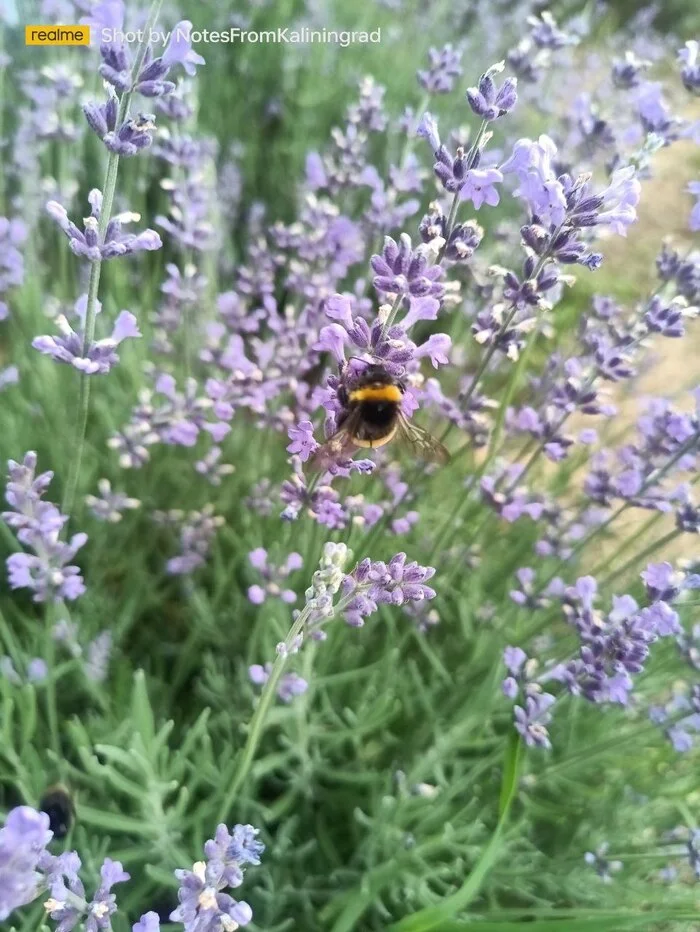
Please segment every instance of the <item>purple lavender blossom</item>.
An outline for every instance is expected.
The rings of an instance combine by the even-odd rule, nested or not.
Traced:
[[[648,656],[650,645],[659,638],[681,633],[677,615],[664,601],[656,601],[650,607],[641,609],[633,598],[627,595],[613,597],[613,607],[606,617],[594,605],[597,593],[597,582],[591,577],[582,577],[566,593],[565,610],[573,627],[577,630],[581,643],[578,657],[561,666],[553,675],[562,681],[572,694],[580,694],[594,703],[611,703],[628,704],[633,684],[633,676],[641,672]]]
[[[231,930],[248,924],[252,918],[252,910],[245,901],[237,901],[223,891],[228,887],[236,888],[242,883],[246,865],[258,865],[264,846],[256,840],[257,831],[248,825],[236,825],[230,833],[224,824],[217,827],[215,838],[206,842],[204,849],[207,860],[196,862],[191,870],[177,870],[175,874],[180,883],[178,894],[179,905],[170,915],[171,922],[183,922],[186,932],[216,932],[220,930]]]
[[[28,231],[24,222],[18,218],[9,218],[0,216],[0,321],[5,320],[9,314],[9,309],[5,299],[8,292],[22,284],[24,277],[24,262],[20,248],[26,239]]]
[[[68,543],[61,541],[58,536],[68,519],[54,505],[41,500],[53,477],[53,472],[48,472],[35,476],[37,457],[35,452],[28,452],[21,463],[10,460],[8,464],[8,481],[5,498],[12,510],[3,513],[2,518],[16,533],[18,541],[33,550],[34,554],[16,553],[7,558],[8,577],[11,588],[29,588],[33,593],[33,599],[37,602],[77,599],[85,590],[80,569],[70,562],[88,539],[85,533],[74,534]]]
[[[117,128],[118,100],[114,95],[110,95],[104,104],[87,103],[83,105],[83,112],[90,127],[102,141],[107,149],[123,157],[130,157],[151,146],[153,140],[152,133],[155,128],[155,115],[140,113],[134,118],[129,117]]]
[[[111,929],[110,917],[117,911],[116,896],[111,891],[115,884],[124,882],[130,879],[130,875],[124,871],[120,862],[106,858],[100,869],[101,882],[88,908],[88,915],[85,921],[85,932],[95,932],[99,929],[107,930]]]
[[[141,916],[139,921],[132,925],[132,932],[160,932],[160,919],[158,913],[150,911]]]
[[[214,514],[214,505],[208,504],[200,511],[185,513],[175,509],[165,512],[153,512],[153,518],[156,523],[178,530],[181,554],[167,560],[166,571],[172,575],[187,575],[204,565],[215,535],[218,528],[224,524],[224,518]]]
[[[367,617],[376,611],[380,603],[402,605],[408,602],[421,602],[435,597],[435,591],[425,584],[435,573],[434,567],[421,567],[416,562],[406,563],[406,553],[398,553],[387,563],[366,559],[360,562],[355,569],[343,582],[343,614],[347,623],[354,627],[361,627]]]
[[[0,831],[0,921],[6,920],[12,911],[30,902],[38,895],[42,878],[39,868],[40,862],[53,833],[49,829],[49,817],[44,813],[38,812],[27,806],[21,806],[9,811],[4,826]]]
[[[19,371],[17,367],[12,365],[0,370],[0,393],[8,387],[19,383]]]
[[[514,107],[517,101],[517,78],[507,78],[498,89],[493,78],[504,70],[505,62],[500,62],[488,69],[481,77],[477,87],[472,87],[467,90],[467,99],[473,112],[483,120],[491,122],[509,113]]]
[[[128,496],[123,493],[112,491],[111,484],[108,479],[103,478],[98,481],[98,495],[88,495],[84,498],[86,504],[96,518],[111,523],[116,523],[122,520],[122,511],[137,509],[141,504],[139,500]]]
[[[24,678],[19,674],[15,668],[11,658],[6,655],[0,658],[0,674],[6,678],[12,685],[20,685],[24,682],[36,684],[41,684],[46,680],[49,674],[49,670],[45,661],[41,658],[33,658],[29,660],[26,666],[26,674]]]
[[[696,684],[692,689],[689,696],[682,688],[675,688],[671,700],[664,705],[658,705],[650,706],[648,712],[650,721],[654,724],[662,727],[665,735],[677,753],[686,753],[696,746],[697,738],[700,733],[700,690]]]
[[[402,233],[398,244],[390,236],[385,238],[382,254],[372,256],[370,264],[375,274],[373,285],[380,294],[406,295],[416,298],[430,297],[440,301],[444,294],[444,287],[440,282],[444,275],[443,269],[438,265],[430,263],[429,255],[424,246],[419,246],[414,252],[410,237]]]
[[[467,262],[472,256],[480,244],[484,234],[483,229],[473,220],[455,224],[448,230],[448,219],[438,202],[430,204],[430,212],[421,219],[419,231],[424,243],[430,243],[438,238],[445,240],[444,251],[444,259],[457,263]]]
[[[522,737],[529,748],[535,746],[550,749],[551,743],[547,727],[551,720],[551,708],[556,701],[554,696],[541,690],[533,685],[526,691],[524,705],[516,705],[514,709],[515,727]]]
[[[308,683],[305,679],[294,672],[290,672],[281,677],[275,691],[281,700],[288,704],[296,697],[304,694],[308,689]],[[251,665],[248,670],[250,680],[254,685],[263,686],[269,678],[272,668],[272,664],[268,662],[264,666],[257,664]]]
[[[700,575],[693,573],[685,573],[679,570],[674,570],[673,566],[667,562],[660,563],[650,563],[640,575],[645,585],[647,596],[650,602],[662,601],[670,604],[677,600],[683,592],[700,588]]]
[[[141,219],[138,214],[127,212],[113,216],[107,225],[102,241],[100,241],[98,227],[103,195],[98,189],[93,189],[88,196],[91,207],[91,214],[84,222],[84,231],[80,231],[78,227],[70,220],[64,207],[56,201],[49,201],[46,206],[47,212],[69,239],[69,246],[75,255],[84,257],[91,261],[112,259],[144,250],[157,250],[163,245],[157,232],[148,229],[137,235],[123,233],[122,225]]]
[[[115,320],[111,335],[106,338],[86,343],[86,337],[84,332],[86,300],[87,296],[83,295],[76,304],[76,314],[80,318],[81,328],[76,332],[64,315],[59,315],[55,321],[60,336],[41,335],[33,339],[32,346],[43,354],[52,357],[55,361],[70,365],[86,375],[106,374],[120,361],[116,350],[124,340],[142,337],[135,316],[126,310],[121,311]],[[102,308],[97,301],[97,313]]]
[[[417,76],[419,83],[429,95],[451,93],[457,78],[462,74],[461,62],[462,52],[448,43],[440,49],[432,48],[428,51],[429,65],[427,69],[418,71]]]
[[[628,89],[635,87],[640,83],[643,72],[651,66],[651,62],[643,59],[639,59],[633,51],[627,50],[622,60],[618,59],[613,62],[612,75],[613,81],[617,87]]]
[[[267,597],[279,598],[289,605],[297,600],[296,592],[288,588],[282,588],[282,583],[290,574],[299,570],[303,564],[303,557],[298,553],[294,552],[290,553],[285,562],[277,567],[269,563],[267,551],[263,548],[257,548],[249,553],[249,561],[254,568],[262,577],[264,581],[264,587],[256,584],[249,587],[248,592],[248,598],[254,604],[258,605],[263,604]]]
[[[305,462],[315,453],[319,446],[313,435],[314,427],[310,421],[306,420],[296,425],[291,425],[288,432],[291,442],[286,448],[289,453],[298,455],[302,462]]]
[[[471,200],[477,210],[485,203],[489,206],[496,206],[500,201],[500,195],[496,186],[503,181],[503,174],[496,168],[471,169],[466,172],[460,188],[460,196],[462,200]]]
[[[681,72],[681,78],[684,85],[687,90],[694,94],[700,94],[700,43],[694,39],[686,42],[684,48],[678,51],[678,60],[682,63]]]

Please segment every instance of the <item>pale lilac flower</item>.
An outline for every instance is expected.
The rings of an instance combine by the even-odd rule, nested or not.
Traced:
[[[516,142],[511,157],[500,167],[503,174],[515,174],[519,181],[519,185],[514,194],[527,202],[533,214],[543,223],[556,226],[560,225],[565,218],[567,205],[563,186],[554,173],[553,164],[557,151],[554,143],[547,135],[541,135],[536,142],[528,139],[521,139]]]
[[[503,174],[496,167],[486,169],[471,169],[466,172],[463,183],[460,189],[460,196],[462,200],[471,200],[477,210],[485,203],[490,206],[496,206],[500,200],[500,195],[495,185],[503,182]]]
[[[215,444],[207,453],[204,457],[195,463],[195,470],[201,475],[205,476],[213,486],[219,486],[225,478],[231,475],[235,472],[235,468],[232,464],[220,462],[223,452],[221,448]]]
[[[451,92],[458,77],[462,74],[461,61],[462,51],[448,43],[440,49],[430,48],[428,53],[429,65],[427,69],[418,71],[417,76],[419,84],[430,94],[445,94]]]
[[[441,146],[440,138],[436,121],[429,112],[425,112],[422,117],[416,129],[416,135],[427,140],[433,152],[437,153]]]
[[[7,655],[3,655],[0,659],[0,674],[5,677],[5,679],[13,685],[19,685],[22,683],[22,679],[15,667],[11,658]]]
[[[19,542],[33,550],[34,554],[19,552],[7,558],[8,577],[11,588],[29,588],[33,593],[34,602],[63,599],[70,600],[78,598],[85,590],[79,567],[70,564],[76,553],[87,542],[87,535],[80,533],[73,535],[69,542],[60,541],[59,535],[67,519],[53,504],[42,500],[53,476],[50,471],[36,476],[36,453],[28,452],[21,464],[11,460],[8,463],[8,482],[5,499],[13,510],[2,513],[2,518],[16,533]]]
[[[472,87],[467,90],[467,99],[473,112],[484,120],[491,122],[509,113],[514,107],[517,101],[517,78],[507,78],[501,87],[497,88],[494,80],[494,76],[504,71],[505,62],[500,62],[488,69],[481,77],[477,87]]]
[[[204,565],[217,530],[225,523],[223,517],[215,515],[213,505],[209,504],[200,511],[183,512],[176,509],[165,512],[157,511],[153,513],[153,519],[159,524],[173,528],[178,532],[181,553],[167,561],[166,570],[170,575],[187,575]]]
[[[520,733],[528,747],[541,747],[547,749],[552,748],[547,727],[551,720],[551,708],[556,701],[554,696],[541,690],[533,685],[526,691],[524,705],[518,705],[514,706],[515,726],[516,730]]]
[[[132,925],[132,932],[160,932],[160,919],[158,913],[150,911],[141,916],[139,921]]]
[[[144,250],[156,250],[162,247],[160,236],[154,230],[148,229],[137,235],[124,233],[122,229],[122,225],[140,220],[140,215],[132,212],[126,212],[113,216],[107,225],[103,239],[100,241],[98,226],[103,194],[94,188],[90,193],[91,215],[84,220],[83,232],[70,220],[64,207],[56,201],[49,201],[46,206],[47,212],[69,239],[69,246],[75,255],[84,257],[91,261],[112,259]]]
[[[9,386],[18,384],[19,380],[19,372],[17,366],[12,365],[0,370],[0,392],[4,390]]]
[[[305,420],[296,425],[290,425],[288,431],[289,437],[292,442],[286,447],[287,452],[298,455],[303,463],[305,462],[315,453],[319,446],[313,435],[314,428],[312,422]]]
[[[267,597],[279,598],[284,602],[288,604],[295,602],[297,597],[295,592],[288,588],[283,588],[282,583],[290,574],[299,570],[303,564],[303,558],[299,553],[291,552],[284,563],[278,566],[270,564],[267,552],[264,548],[257,548],[249,553],[249,561],[256,571],[263,577],[264,587],[256,584],[248,588],[248,598],[254,604],[258,605],[263,603]]]
[[[175,874],[180,884],[178,892],[179,905],[170,915],[170,921],[184,923],[185,932],[225,932],[248,924],[252,919],[252,910],[245,901],[237,901],[224,891],[228,887],[238,887],[243,881],[245,866],[259,864],[264,846],[256,840],[257,831],[248,825],[236,825],[230,834],[225,825],[219,825],[214,838],[205,844],[206,861],[196,862],[191,870],[177,870]]]
[[[125,339],[138,338],[142,336],[135,316],[129,312],[124,310],[117,316],[110,336],[100,340],[94,340],[86,346],[84,334],[73,329],[64,315],[59,315],[55,322],[60,335],[56,336],[44,335],[33,339],[32,346],[44,355],[50,356],[58,362],[70,365],[87,375],[106,374],[120,361],[116,350]]]
[[[47,678],[49,673],[47,664],[42,658],[35,658],[30,660],[27,666],[27,678],[30,683],[43,683]]]
[[[308,682],[296,673],[292,672],[282,675],[275,691],[279,698],[286,703],[290,703],[296,697],[304,694],[308,688]],[[269,678],[272,668],[272,664],[268,662],[264,666],[257,664],[251,665],[248,671],[251,682],[258,686],[263,686]]]
[[[86,495],[85,502],[92,512],[94,516],[100,520],[115,523],[121,521],[123,511],[137,509],[141,504],[139,500],[128,496],[120,492],[113,492],[109,480],[103,478],[98,481],[98,495]]]
[[[700,94],[700,43],[696,40],[691,40],[686,42],[684,48],[678,51],[678,60],[682,63],[681,72],[681,78],[686,89],[692,93],[696,94]]]
[[[346,576],[343,582],[343,615],[347,623],[354,627],[362,626],[366,618],[377,610],[379,604],[384,603],[398,605],[432,599],[437,593],[425,583],[435,574],[434,568],[421,566],[414,562],[406,563],[406,553],[398,553],[387,563],[365,559],[358,564],[350,575]]]
[[[44,813],[38,812],[27,806],[22,806],[9,810],[4,826],[0,831],[0,921],[4,921],[16,909],[30,902],[38,895],[43,878],[39,869],[39,865],[53,834],[49,829],[49,817]]]
[[[101,882],[92,900],[88,906],[88,913],[85,923],[85,932],[95,932],[99,929],[111,930],[111,922],[110,917],[117,911],[116,896],[110,891],[115,884],[124,882],[130,879],[130,875],[124,871],[120,862],[105,858],[100,870]]]
[[[0,321],[5,320],[9,314],[9,309],[5,299],[10,290],[21,285],[24,279],[24,261],[21,248],[28,235],[27,225],[18,218],[9,218],[0,216]]]
[[[609,186],[599,194],[603,199],[603,210],[596,215],[598,224],[608,226],[614,233],[625,236],[627,227],[637,220],[636,207],[640,199],[641,185],[637,178],[637,172],[635,167],[630,165],[626,167],[617,169],[613,174]]]
[[[192,49],[190,36],[192,29],[192,23],[186,19],[177,23],[173,29],[171,38],[162,56],[162,62],[168,69],[177,64],[181,64],[186,73],[190,76],[194,76],[196,72],[196,66],[205,64],[204,58]]]

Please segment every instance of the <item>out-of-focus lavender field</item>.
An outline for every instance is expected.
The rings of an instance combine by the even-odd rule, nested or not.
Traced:
[[[302,0],[232,3],[43,0],[0,9],[0,459],[6,466],[0,549],[0,929],[123,932],[265,930],[443,932],[598,932],[696,929],[700,870],[700,571],[698,302],[700,298],[700,54],[697,11],[677,3],[628,11],[618,4],[360,2],[351,6]],[[25,45],[25,25],[90,26],[90,46]]]

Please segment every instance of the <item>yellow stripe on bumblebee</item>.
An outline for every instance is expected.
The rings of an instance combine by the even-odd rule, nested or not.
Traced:
[[[381,385],[370,385],[361,387],[354,390],[349,393],[349,400],[352,402],[380,401],[391,402],[401,402],[402,394],[398,386],[390,384],[383,384]]]

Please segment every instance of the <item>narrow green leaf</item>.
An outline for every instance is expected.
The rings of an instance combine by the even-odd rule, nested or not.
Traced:
[[[145,674],[143,670],[137,670],[134,675],[131,707],[133,724],[141,736],[146,749],[151,749],[155,736],[155,722],[146,684]]]

